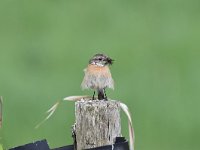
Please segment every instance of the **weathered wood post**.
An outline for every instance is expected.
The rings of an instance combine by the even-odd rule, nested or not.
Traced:
[[[115,143],[115,141],[116,137],[120,137],[121,135],[121,131],[120,110],[120,104],[118,101],[110,100],[106,101],[102,100],[80,100],[82,101],[77,101],[75,104],[75,117],[76,117],[75,121],[76,121],[74,129],[75,136],[74,137],[75,142],[77,150],[87,149],[106,145],[111,145]]]

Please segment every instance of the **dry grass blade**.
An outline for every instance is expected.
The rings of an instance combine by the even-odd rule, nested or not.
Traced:
[[[127,106],[128,105],[123,104],[125,103],[120,103],[120,105],[123,111],[124,111],[128,118],[128,122],[129,132],[129,138],[130,146],[130,150],[134,150],[134,145],[135,139],[134,130],[132,122],[131,115]]]
[[[3,115],[3,99],[1,95],[0,97],[0,129],[2,127]]]
[[[38,128],[46,121],[52,116],[58,107],[58,106],[60,103],[60,101],[59,101],[56,103],[48,110],[47,111],[46,113],[48,114],[46,118],[34,127],[37,129]]]
[[[34,127],[37,129],[38,128],[50,118],[54,113],[58,107],[58,105],[63,101],[59,101],[53,105],[50,109],[48,109],[46,113],[48,114],[47,117]],[[78,101],[85,98],[91,98],[91,96],[70,96],[66,97],[62,100],[65,101]]]
[[[46,118],[47,121],[52,115],[53,115],[57,108],[60,102],[58,102],[52,106],[47,112],[49,114]]]
[[[2,127],[3,115],[3,99],[1,95],[0,97],[0,129]],[[3,150],[3,148],[1,144],[0,145],[0,150]],[[2,139],[0,136],[0,141]]]
[[[86,96],[82,95],[84,96],[69,96],[64,98],[63,100],[66,101],[80,101],[82,99],[86,99],[87,97],[87,99],[91,98],[92,100],[92,97],[90,96],[84,95]]]

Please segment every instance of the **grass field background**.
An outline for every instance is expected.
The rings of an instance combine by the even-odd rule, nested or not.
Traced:
[[[119,99],[129,106],[134,123],[136,138],[136,150],[199,150],[200,128],[200,26],[200,0],[194,0],[124,0],[108,1],[110,0],[76,1],[55,0],[43,1],[8,0],[0,2],[0,95],[4,97],[3,120],[3,127],[0,131],[0,142],[5,148],[9,148],[42,139],[47,139],[51,148],[72,144],[71,131],[71,126],[74,122],[74,102],[68,102],[62,103],[54,116],[38,129],[34,129],[35,125],[45,117],[45,112],[57,101],[71,95],[92,95],[92,91],[82,91],[80,86],[83,76],[83,70],[86,66],[90,57],[96,53],[103,52],[116,60],[111,69],[115,83],[115,91],[108,90],[108,96],[113,99]],[[126,118],[122,113],[122,131],[124,136],[128,137]]]

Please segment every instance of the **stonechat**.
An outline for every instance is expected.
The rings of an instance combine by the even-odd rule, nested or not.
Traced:
[[[108,88],[114,89],[114,82],[110,71],[109,66],[113,64],[113,59],[103,54],[95,54],[89,61],[89,63],[86,69],[84,69],[85,75],[84,77],[81,85],[83,89],[90,89],[94,90],[93,99],[94,101],[95,91],[97,91],[98,95],[98,100],[107,100],[105,89]]]

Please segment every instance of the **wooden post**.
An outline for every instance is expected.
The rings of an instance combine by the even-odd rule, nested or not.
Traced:
[[[110,100],[106,101],[102,100],[82,100],[75,103],[75,112],[76,122],[74,128],[74,135],[75,133],[74,140],[76,145],[76,149],[79,150],[92,148],[107,145],[111,145],[115,143],[115,141],[116,137],[120,137],[121,135],[121,131],[120,110],[120,104],[118,101]]]

